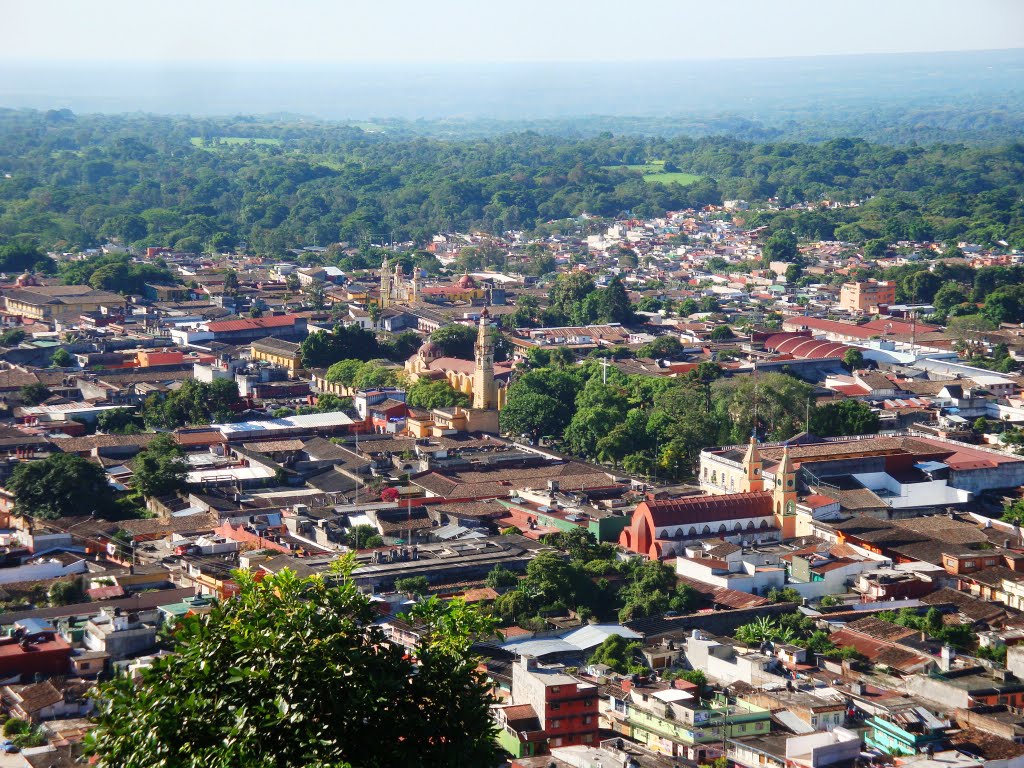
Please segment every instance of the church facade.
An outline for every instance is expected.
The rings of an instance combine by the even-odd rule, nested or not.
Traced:
[[[406,374],[414,382],[424,378],[432,380],[445,379],[452,388],[468,396],[474,410],[498,410],[504,406],[507,384],[512,371],[511,364],[494,362],[494,345],[488,313],[486,307],[481,314],[474,351],[474,361],[444,356],[443,351],[437,343],[427,340],[405,364]]]
[[[786,447],[768,488],[762,473],[762,461],[757,441],[752,437],[743,461],[743,471],[734,478],[732,491],[718,494],[641,502],[635,509],[630,524],[620,534],[619,545],[654,559],[681,553],[687,545],[704,538],[723,538],[732,542],[756,543],[794,537],[797,493],[797,471]]]
[[[410,279],[406,279],[400,263],[396,264],[392,271],[386,257],[382,264],[380,274],[380,289],[378,305],[382,309],[398,304],[413,304],[419,301],[419,293],[420,289],[417,270],[414,270]]]

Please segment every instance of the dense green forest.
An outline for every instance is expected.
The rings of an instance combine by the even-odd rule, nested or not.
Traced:
[[[0,246],[31,240],[46,248],[80,249],[113,237],[133,245],[171,245],[189,251],[242,246],[257,254],[278,255],[298,245],[414,239],[421,242],[437,231],[476,228],[492,232],[514,229],[534,230],[585,212],[609,218],[627,212],[641,217],[736,197],[758,202],[777,196],[784,207],[807,200],[867,201],[858,207],[749,216],[749,223],[794,229],[804,237],[852,240],[924,238],[1024,245],[1024,142],[989,145],[884,146],[846,137],[819,143],[754,143],[727,138],[617,136],[607,133],[584,139],[524,132],[489,138],[446,139],[391,135],[339,124],[135,116],[75,115],[65,110],[37,112],[0,110]],[[653,160],[701,178],[687,185],[647,182],[635,167]]]

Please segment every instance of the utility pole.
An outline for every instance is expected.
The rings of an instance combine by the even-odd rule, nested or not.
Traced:
[[[758,389],[757,366],[757,361],[755,357],[753,364],[753,371],[752,375],[753,379],[753,429],[755,437],[757,437],[758,429]]]

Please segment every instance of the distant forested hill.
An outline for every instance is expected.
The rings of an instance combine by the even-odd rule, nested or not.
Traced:
[[[757,202],[777,195],[784,205],[822,198],[871,201],[857,208],[774,217],[772,226],[793,226],[804,236],[856,240],[918,238],[1024,244],[1024,141],[979,144],[885,145],[846,137],[814,142],[782,140],[751,142],[728,136],[656,137],[602,133],[585,137],[524,131],[491,136],[425,136],[400,123],[359,125],[291,119],[78,115],[62,109],[45,112],[0,110],[0,245],[26,239],[45,247],[84,248],[111,236],[134,245],[171,245],[190,250],[244,243],[256,253],[278,255],[294,245],[387,238],[424,240],[439,230],[479,228],[488,231],[534,228],[584,212],[610,217],[628,211],[641,216],[738,197]]]

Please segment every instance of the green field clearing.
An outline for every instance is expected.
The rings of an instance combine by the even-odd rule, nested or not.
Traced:
[[[622,168],[643,173],[644,182],[665,184],[676,183],[683,185],[692,184],[700,180],[703,176],[685,172],[664,172],[665,161],[651,161],[644,164],[640,164],[616,166],[605,166],[606,169]]]
[[[214,141],[219,144],[234,145],[246,145],[250,144],[263,145],[281,145],[281,139],[261,137],[238,137],[230,136],[228,137],[215,137]],[[191,137],[190,140],[193,145],[202,148],[213,148],[215,147],[205,145],[203,137]]]
[[[681,185],[693,184],[703,178],[699,175],[683,172],[659,172],[657,173],[645,173],[643,177],[644,181],[651,183],[659,183],[664,184],[677,183]]]

